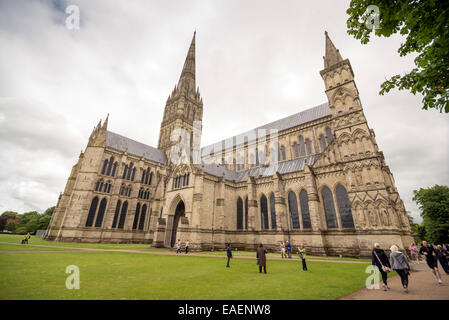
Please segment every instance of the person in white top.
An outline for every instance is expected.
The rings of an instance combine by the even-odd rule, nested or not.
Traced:
[[[176,253],[181,253],[181,243],[180,239],[178,239],[177,244],[177,248]]]
[[[285,243],[283,242],[280,243],[281,249],[281,254],[283,260],[285,256],[286,258],[285,251]]]

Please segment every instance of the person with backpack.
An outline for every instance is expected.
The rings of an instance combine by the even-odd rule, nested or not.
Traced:
[[[375,243],[374,246],[372,253],[372,263],[373,267],[377,267],[382,277],[383,285],[383,290],[386,291],[390,288],[387,283],[387,273],[390,272],[391,266],[388,258],[384,250],[380,249],[380,245],[377,243]]]
[[[391,265],[392,269],[394,270],[399,274],[404,290],[405,293],[408,293],[408,278],[410,274],[410,267],[406,257],[403,253],[399,251],[399,249],[396,245],[392,245],[390,249],[391,253],[390,255]]]
[[[306,248],[305,250],[304,245],[301,245],[301,246],[297,248],[297,252],[302,262],[302,269],[303,271],[307,271],[306,258]]]

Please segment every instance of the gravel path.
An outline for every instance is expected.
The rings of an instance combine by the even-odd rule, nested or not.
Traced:
[[[340,300],[449,300],[449,275],[446,275],[440,264],[439,267],[440,273],[442,277],[443,284],[438,284],[432,272],[425,262],[421,262],[420,264],[412,264],[413,270],[409,279],[409,293],[405,293],[398,275],[388,279],[388,284],[391,289],[387,291],[372,289],[370,290],[365,288],[344,297],[340,298]]]

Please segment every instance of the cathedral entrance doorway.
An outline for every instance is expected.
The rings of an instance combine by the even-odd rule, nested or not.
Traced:
[[[177,230],[179,223],[180,218],[185,216],[185,206],[183,201],[181,200],[178,204],[176,208],[174,216],[172,229],[171,236],[170,246],[173,247],[174,247],[177,240],[176,238],[177,232]]]

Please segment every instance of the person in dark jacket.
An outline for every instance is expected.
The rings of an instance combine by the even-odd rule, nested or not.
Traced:
[[[374,246],[372,253],[372,265],[377,267],[382,277],[383,285],[383,290],[386,291],[389,289],[387,282],[387,274],[391,268],[391,266],[388,258],[384,250],[380,249],[380,245],[377,243],[375,243]]]
[[[291,243],[290,245],[289,241],[286,242],[288,258],[291,258]]]
[[[432,271],[436,279],[439,284],[442,284],[441,276],[438,269],[437,255],[432,245],[428,245],[427,241],[423,241],[419,253],[422,255],[426,256],[426,261],[429,267]]]
[[[438,245],[436,251],[436,253],[442,267],[446,274],[449,274],[449,268],[448,261],[447,259],[449,255],[447,250],[445,249],[440,245]]]
[[[398,247],[396,245],[392,245],[390,249],[391,253],[390,256],[392,269],[396,271],[399,274],[404,290],[405,293],[408,293],[408,278],[410,274],[410,267],[406,257],[403,253],[399,251]]]
[[[230,267],[230,260],[232,257],[232,251],[230,243],[227,244],[227,250],[226,248],[227,254],[227,263],[226,267]]]
[[[257,248],[257,253],[256,257],[258,261],[259,269],[259,273],[262,273],[262,267],[263,267],[265,275],[267,273],[266,270],[266,256],[267,250],[264,248],[262,242],[259,246],[258,250]]]

